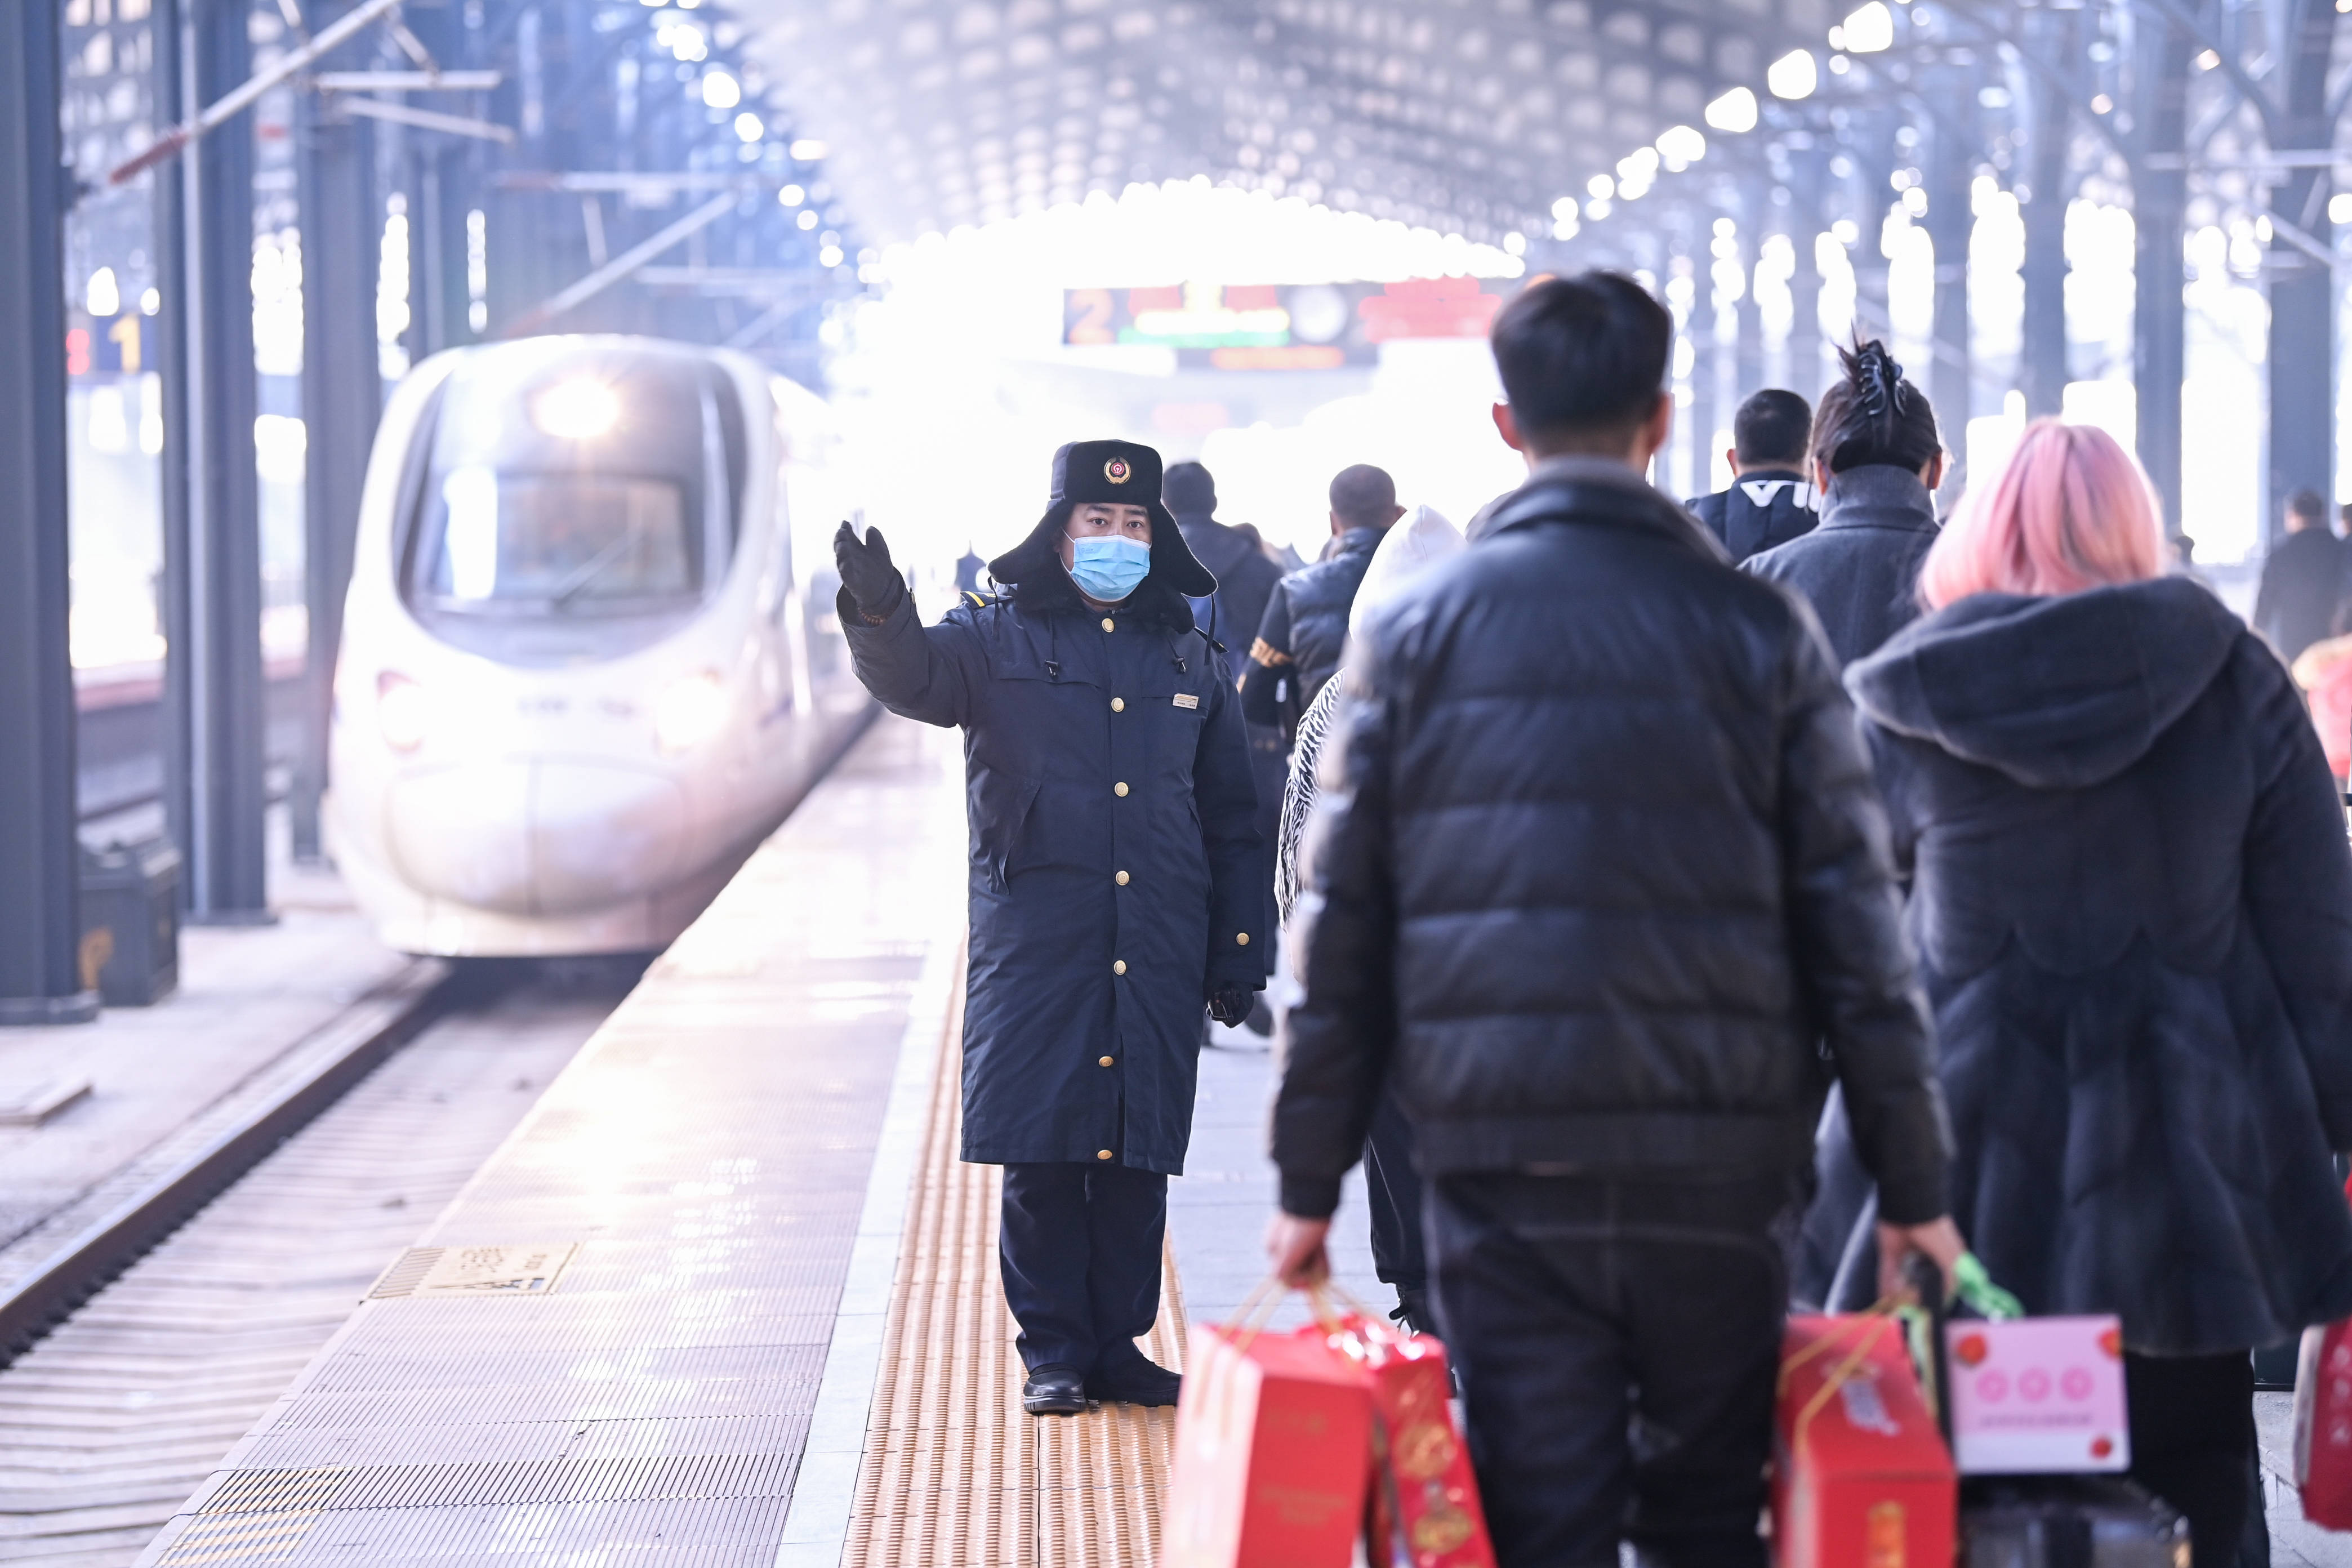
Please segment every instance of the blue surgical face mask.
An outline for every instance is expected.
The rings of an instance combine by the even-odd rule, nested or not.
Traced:
[[[1073,560],[1068,571],[1083,593],[1101,603],[1123,601],[1148,574],[1151,564],[1150,547],[1139,542],[1118,536],[1073,537]]]

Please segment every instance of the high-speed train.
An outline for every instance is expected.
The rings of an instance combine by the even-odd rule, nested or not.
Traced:
[[[835,622],[829,531],[856,514],[823,402],[740,354],[626,337],[549,337],[452,351],[419,364],[389,400],[364,484],[335,683],[326,817],[329,847],[360,905],[396,950],[446,955],[589,954],[659,949],[682,931],[870,714]]]

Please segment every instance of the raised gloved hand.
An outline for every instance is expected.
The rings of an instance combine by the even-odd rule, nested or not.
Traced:
[[[1254,994],[1252,990],[1239,985],[1223,985],[1211,990],[1206,997],[1210,1017],[1228,1027],[1239,1026],[1251,1014]]]
[[[893,563],[886,542],[878,529],[868,530],[865,542],[859,542],[855,525],[844,521],[833,541],[837,570],[844,584],[861,614],[877,623],[894,611],[907,592],[904,577]]]

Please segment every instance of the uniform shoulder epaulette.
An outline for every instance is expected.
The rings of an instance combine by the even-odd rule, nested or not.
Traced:
[[[1003,603],[999,596],[981,594],[975,590],[960,590],[961,597],[975,609],[984,609]]]

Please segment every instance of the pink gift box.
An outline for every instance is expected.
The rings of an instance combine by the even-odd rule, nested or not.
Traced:
[[[2119,1324],[2111,1315],[1951,1322],[1946,1330],[1954,1456],[1962,1474],[2116,1473],[2129,1468],[2130,1456]]]

